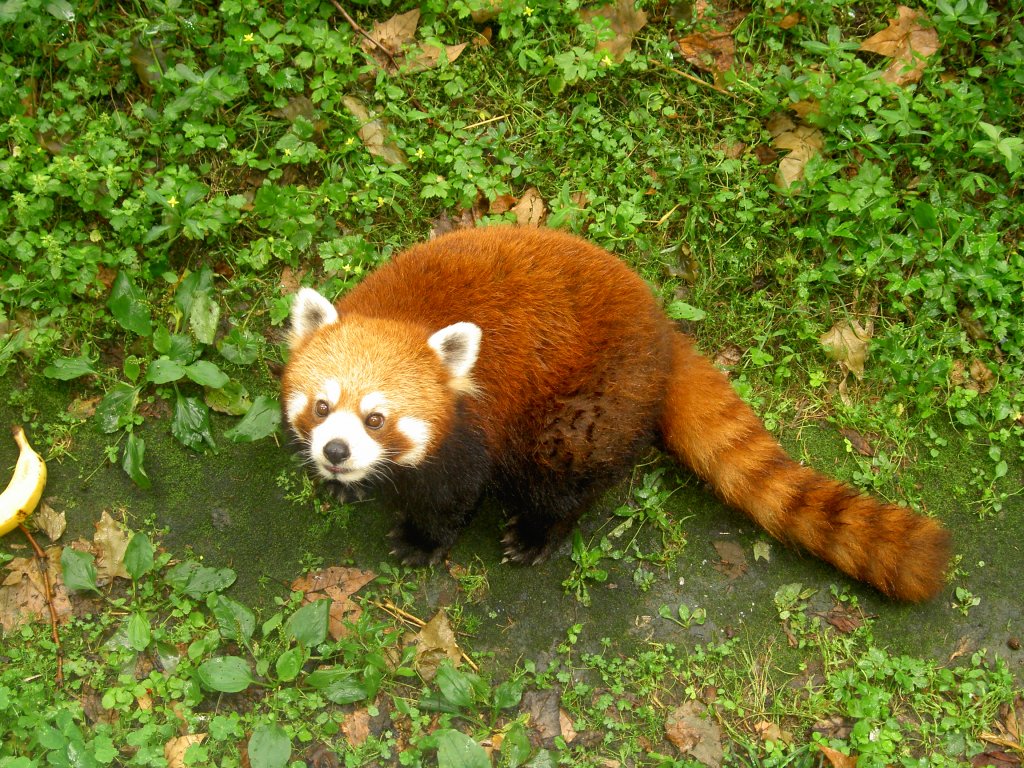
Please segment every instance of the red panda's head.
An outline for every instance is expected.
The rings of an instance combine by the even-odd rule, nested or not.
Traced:
[[[310,461],[323,478],[350,484],[378,475],[390,464],[414,466],[423,461],[448,428],[458,394],[474,391],[470,375],[478,355],[481,331],[475,324],[462,322],[434,331],[407,323],[355,315],[339,316],[334,306],[316,291],[304,288],[296,294],[291,311],[290,357],[282,378],[282,402],[288,423],[303,442]]]

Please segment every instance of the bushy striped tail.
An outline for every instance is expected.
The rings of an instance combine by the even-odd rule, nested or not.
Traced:
[[[661,423],[662,438],[668,450],[714,488],[723,500],[741,510],[780,541],[799,546],[856,579],[866,582],[892,598],[918,602],[932,597],[942,589],[950,550],[949,534],[934,520],[897,505],[883,504],[851,487],[803,466],[788,456],[749,406],[742,401],[724,375],[709,360],[698,353],[689,337],[679,333],[674,343],[672,372]]]

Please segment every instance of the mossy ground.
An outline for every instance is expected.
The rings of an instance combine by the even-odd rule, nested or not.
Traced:
[[[589,584],[590,605],[584,605],[562,584],[574,571],[568,542],[549,562],[527,569],[502,563],[498,540],[502,513],[488,503],[450,554],[454,573],[464,568],[485,577],[486,586],[468,595],[444,567],[407,575],[420,586],[415,612],[428,618],[441,606],[457,606],[462,630],[472,633],[467,642],[477,653],[494,653],[501,663],[546,656],[563,641],[570,626],[581,624],[580,647],[596,649],[608,637],[624,653],[649,640],[678,643],[721,640],[742,633],[755,643],[777,630],[776,589],[793,582],[817,590],[809,608],[827,612],[832,584],[856,597],[866,614],[876,617],[874,637],[893,652],[945,660],[982,647],[1004,658],[1017,677],[1024,680],[1024,653],[1011,647],[1022,634],[1024,518],[1019,498],[1012,498],[1000,515],[983,519],[960,502],[975,455],[952,439],[944,454],[923,469],[906,468],[920,486],[921,502],[952,530],[957,561],[949,586],[936,600],[922,605],[898,605],[813,559],[771,541],[769,561],[752,557],[754,543],[771,540],[739,514],[723,505],[695,480],[685,481],[669,501],[668,514],[682,530],[687,543],[670,566],[649,566],[655,575],[644,591],[633,583],[634,563],[604,559],[608,580]],[[68,519],[67,540],[89,535],[104,509],[134,527],[164,529],[159,539],[176,557],[191,553],[212,566],[229,566],[239,574],[231,596],[257,607],[285,594],[306,563],[350,564],[376,571],[390,561],[384,537],[392,516],[372,501],[355,505],[348,525],[331,525],[312,503],[290,502],[276,477],[297,465],[283,438],[241,446],[222,441],[217,451],[199,455],[174,441],[163,422],[150,419],[145,428],[152,489],[141,490],[103,454],[107,439],[88,422],[67,431],[67,454],[49,461],[50,478],[45,495]],[[851,471],[842,439],[828,424],[812,422],[800,429],[799,440],[784,439],[794,455],[812,456],[814,465],[832,474]],[[624,485],[609,494],[582,522],[583,540],[594,541],[628,491]],[[743,574],[729,577],[715,567],[720,559],[713,543],[727,539],[741,544],[748,566]],[[674,612],[680,603],[707,611],[707,623],[686,630],[658,616],[663,604]],[[36,380],[21,401],[53,403],[68,399],[52,385]],[[956,608],[955,587],[965,588],[981,601],[965,613]],[[11,467],[17,454],[14,444],[0,444],[0,467]],[[35,432],[42,437],[59,421],[40,412]],[[25,546],[20,532],[0,543],[5,552]],[[25,414],[0,405],[0,420],[13,423]],[[640,549],[651,552],[662,546],[649,530]]]

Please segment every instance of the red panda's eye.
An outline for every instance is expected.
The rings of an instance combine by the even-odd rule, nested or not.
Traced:
[[[330,406],[325,400],[319,400],[315,403],[314,410],[315,415],[321,418],[324,418],[330,414]]]
[[[369,414],[365,419],[365,423],[367,427],[374,430],[378,430],[384,425],[385,417],[379,413],[375,412]]]

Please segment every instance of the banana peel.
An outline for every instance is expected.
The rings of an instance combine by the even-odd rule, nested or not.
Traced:
[[[6,488],[0,496],[0,536],[4,535],[23,523],[39,504],[47,478],[47,467],[41,456],[33,450],[21,426],[13,426],[11,432],[20,450],[19,457],[12,476]]]

